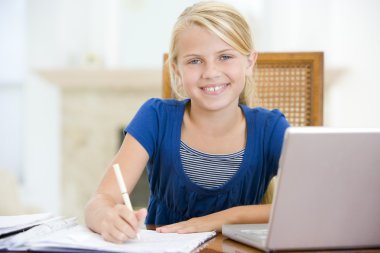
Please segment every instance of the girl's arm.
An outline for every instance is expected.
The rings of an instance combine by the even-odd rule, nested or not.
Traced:
[[[223,224],[236,224],[259,223],[266,223],[269,221],[269,217],[271,208],[271,204],[264,205],[259,205],[239,206],[231,208],[205,216],[193,218],[186,221],[181,222],[168,225],[157,228],[157,232],[167,233],[171,232],[184,233],[200,232],[209,231],[216,231],[221,232]]]
[[[124,205],[121,193],[116,180],[112,166],[115,162],[119,164],[122,172],[125,183],[129,192],[132,192],[148,161],[149,155],[139,142],[129,134],[127,134],[119,151],[106,171],[100,184],[97,189],[96,194],[88,202],[85,209],[85,222],[90,229],[102,235],[105,240],[118,243],[123,242],[131,238],[135,238],[138,230],[139,221],[145,218],[147,210],[143,209],[136,212],[132,212]]]

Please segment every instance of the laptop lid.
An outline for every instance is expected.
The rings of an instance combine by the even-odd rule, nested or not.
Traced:
[[[362,248],[380,246],[380,128],[374,129],[361,129],[310,127],[295,128],[291,127],[286,132],[279,168],[279,180],[274,199],[270,221],[266,248],[271,250],[292,249]]]

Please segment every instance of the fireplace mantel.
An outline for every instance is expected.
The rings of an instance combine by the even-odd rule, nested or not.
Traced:
[[[60,69],[37,69],[35,72],[50,83],[58,86],[62,89],[101,89],[139,91],[146,91],[159,90],[162,77],[161,70],[155,69],[97,69],[64,68]]]

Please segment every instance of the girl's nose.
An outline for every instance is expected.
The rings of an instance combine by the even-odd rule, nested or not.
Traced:
[[[220,75],[220,71],[217,64],[210,62],[209,62],[205,64],[204,67],[202,75],[202,78],[207,79],[212,79],[219,76]]]

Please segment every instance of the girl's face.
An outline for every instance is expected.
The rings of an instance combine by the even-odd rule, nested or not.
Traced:
[[[248,57],[242,54],[221,39],[216,35],[206,29],[196,25],[192,25],[181,33],[178,39],[178,51],[177,64],[172,67],[179,78],[187,95],[192,99],[192,106],[196,105],[208,110],[220,110],[229,106],[237,106],[240,95],[244,88],[246,75],[252,75],[254,60],[254,55],[253,53]]]

